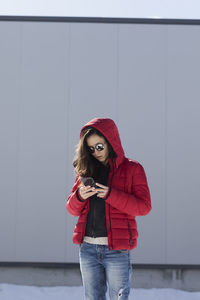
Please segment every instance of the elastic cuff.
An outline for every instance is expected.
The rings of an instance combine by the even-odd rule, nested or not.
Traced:
[[[77,199],[81,202],[84,202],[85,201],[81,196],[79,193],[79,189],[77,189],[76,192]]]

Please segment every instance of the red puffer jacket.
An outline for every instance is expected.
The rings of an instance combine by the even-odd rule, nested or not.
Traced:
[[[116,126],[113,120],[106,118],[96,118],[87,123],[82,129],[89,126],[97,129],[105,136],[112,146],[116,154],[116,158],[109,159],[110,169],[108,184],[110,187],[110,192],[105,201],[106,218],[106,222],[108,237],[108,245],[109,249],[117,250],[124,249],[134,249],[137,245],[137,239],[138,235],[135,217],[146,215],[151,211],[151,199],[145,172],[141,164],[125,157],[117,127]],[[78,200],[76,192],[80,183],[79,177],[77,176],[71,193],[68,198],[66,206],[69,213],[74,216],[80,216],[75,227],[73,238],[74,243],[79,244],[83,242],[89,208],[89,203],[88,199],[82,202]]]

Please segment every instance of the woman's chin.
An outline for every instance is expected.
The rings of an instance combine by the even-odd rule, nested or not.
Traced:
[[[97,157],[99,158],[95,158],[102,163],[104,162],[104,158],[102,157]]]

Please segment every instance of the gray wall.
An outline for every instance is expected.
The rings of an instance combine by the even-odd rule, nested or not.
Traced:
[[[7,22],[0,22],[0,152],[0,241],[0,261],[33,262],[78,262],[78,247],[72,244],[72,233],[76,218],[70,217],[65,208],[65,202],[73,184],[74,178],[72,164],[74,146],[78,142],[80,129],[85,122],[97,116],[105,116],[113,118],[118,125],[126,155],[140,162],[145,168],[151,192],[153,210],[148,216],[137,218],[139,231],[138,248],[132,252],[133,263],[152,264],[200,264],[200,241],[198,237],[200,204],[199,199],[199,163],[200,143],[199,139],[200,53],[200,26],[184,25],[101,24],[95,23]]]

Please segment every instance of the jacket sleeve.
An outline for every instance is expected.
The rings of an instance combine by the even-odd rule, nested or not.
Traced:
[[[74,185],[70,194],[67,200],[66,207],[69,213],[73,216],[80,216],[81,213],[87,202],[87,198],[86,200],[82,200],[78,192],[78,188],[80,184],[80,180],[78,175],[77,174],[76,179]]]
[[[152,207],[151,206],[151,200],[150,193],[145,172],[141,164],[138,163],[138,165],[133,175],[132,176],[132,193],[130,194],[117,189],[112,187],[111,188],[109,196],[106,200],[105,202],[106,202],[115,208],[121,211],[122,212],[132,216],[142,216],[147,215],[150,211]],[[130,172],[128,176],[131,176]]]

